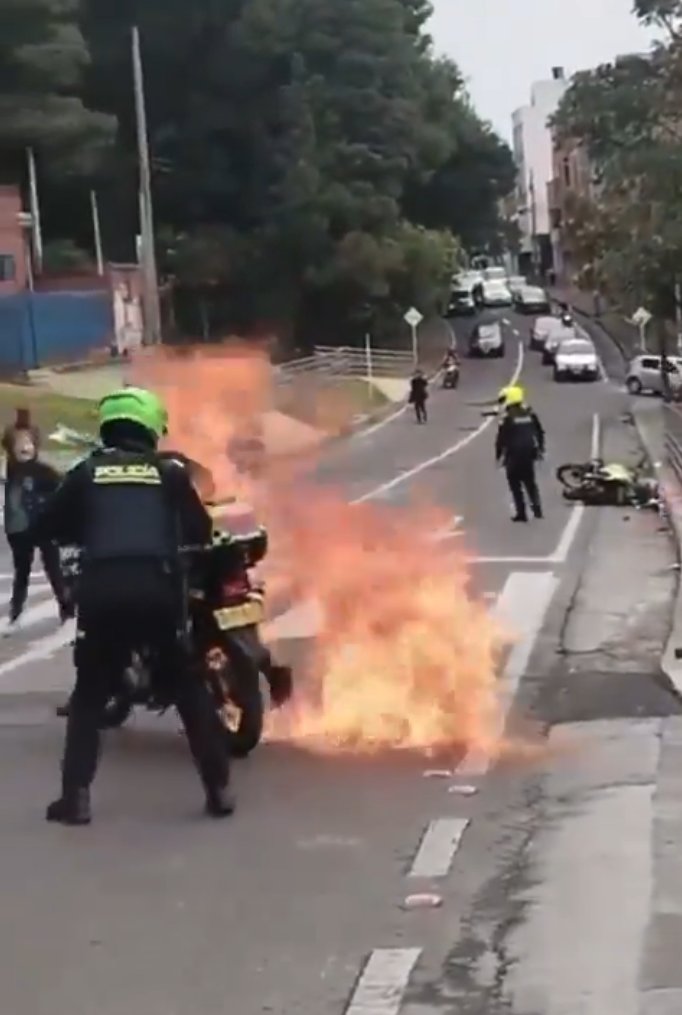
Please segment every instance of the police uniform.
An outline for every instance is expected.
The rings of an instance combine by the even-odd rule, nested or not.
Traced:
[[[76,683],[70,702],[62,775],[62,797],[48,807],[48,820],[84,825],[90,821],[89,788],[96,773],[100,743],[99,723],[103,711],[135,649],[148,648],[153,651],[169,702],[176,704],[206,793],[207,811],[216,816],[232,812],[233,804],[229,790],[229,764],[220,725],[205,685],[191,672],[187,636],[187,588],[180,546],[205,544],[211,540],[212,523],[184,468],[160,455],[135,420],[117,418],[115,412],[101,428],[104,446],[79,463],[70,471],[35,525],[41,536],[82,547],[82,570],[77,593],[78,627],[75,651]],[[138,389],[125,389],[128,405]]]
[[[535,473],[535,463],[544,452],[545,438],[544,431],[536,414],[520,400],[516,399],[513,392],[511,402],[507,400],[496,438],[496,460],[504,465],[508,483],[515,510],[514,521],[527,522],[526,496],[535,518],[542,518],[542,509],[540,495]]]

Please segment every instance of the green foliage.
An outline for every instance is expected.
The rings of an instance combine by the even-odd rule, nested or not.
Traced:
[[[0,0],[0,160],[16,165],[27,145],[47,154],[54,168],[87,171],[93,167],[112,135],[113,123],[109,116],[92,112],[85,107],[79,93],[82,76],[88,64],[88,51],[76,21],[78,10],[77,0]]]
[[[160,264],[180,289],[209,304],[214,329],[268,319],[304,335],[325,329],[348,338],[371,307],[373,320],[394,321],[410,302],[429,312],[443,303],[459,240],[483,247],[501,242],[497,200],[514,186],[511,153],[470,108],[457,67],[433,56],[426,26],[431,10],[430,0],[187,0],[81,0],[78,28],[73,21],[78,0],[0,0],[0,30],[4,12],[21,10],[0,41],[0,90],[12,109],[0,133],[23,145],[29,137],[77,151],[82,165],[93,165],[88,149],[97,149],[113,119],[118,123],[118,144],[97,179],[105,252],[113,259],[130,260],[137,219],[137,160],[130,52],[130,26],[137,23],[141,32]],[[87,205],[63,176],[59,188],[43,191],[47,228],[89,247],[91,230]],[[32,85],[22,90],[24,72]]]
[[[682,68],[679,43],[672,37],[666,46],[657,46],[649,56],[632,56],[577,76],[559,108],[554,123],[560,139],[583,142],[591,158],[599,186],[594,200],[580,202],[568,212],[567,230],[581,266],[581,279],[589,288],[596,284],[629,307],[643,303],[660,316],[669,317],[674,313],[674,290],[682,268],[682,123],[678,117],[682,92]],[[636,8],[642,20],[676,17],[677,4],[640,2]]]

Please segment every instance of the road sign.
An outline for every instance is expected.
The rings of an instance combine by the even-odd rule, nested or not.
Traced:
[[[639,327],[644,327],[652,320],[652,316],[646,308],[640,307],[633,315],[632,319],[633,323]]]
[[[416,328],[420,324],[423,319],[423,315],[415,308],[413,307],[408,310],[404,316],[404,319],[411,328]]]

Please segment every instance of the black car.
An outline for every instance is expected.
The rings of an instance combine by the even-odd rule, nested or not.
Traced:
[[[452,291],[448,307],[448,316],[470,316],[475,314],[476,310],[476,306],[470,289],[462,288],[457,288]]]
[[[549,314],[551,308],[549,299],[545,291],[536,287],[525,287],[517,292],[514,297],[514,304],[515,308],[519,313],[539,315]]]

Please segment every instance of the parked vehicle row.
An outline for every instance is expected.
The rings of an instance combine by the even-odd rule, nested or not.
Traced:
[[[593,342],[585,331],[566,314],[559,317],[543,314],[536,319],[531,328],[529,343],[530,350],[541,351],[543,365],[552,366],[555,381],[559,382],[570,379],[582,379],[594,381],[600,377],[600,364]]]

